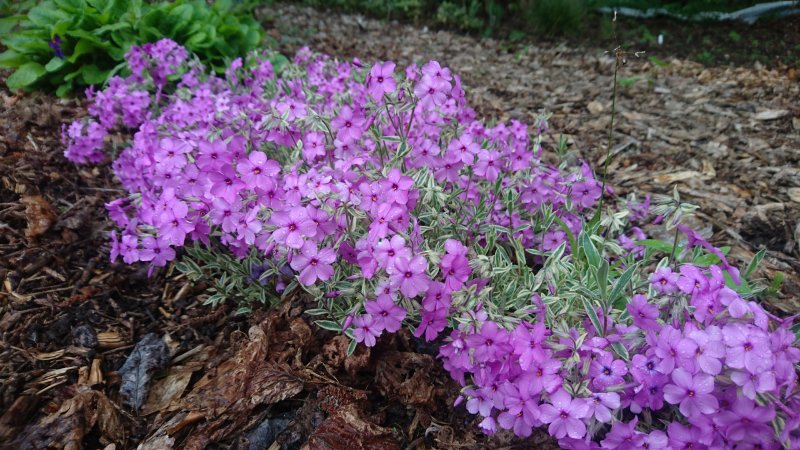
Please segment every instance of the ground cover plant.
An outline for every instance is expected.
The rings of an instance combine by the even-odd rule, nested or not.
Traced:
[[[89,91],[92,117],[65,128],[66,156],[76,162],[101,162],[107,134],[123,129],[135,131],[132,143],[112,149],[116,174],[130,195],[107,205],[118,230],[112,236],[112,258],[164,266],[184,251],[189,255],[178,266],[193,277],[211,276],[218,280],[210,304],[229,298],[267,301],[302,288],[319,300],[319,308],[305,312],[320,317],[319,326],[348,334],[353,350],[358,342],[372,347],[382,335],[410,325],[419,339],[442,342],[439,353],[445,367],[464,387],[462,400],[488,434],[505,427],[524,437],[542,425],[566,448],[774,448],[797,445],[796,363],[800,360],[791,319],[774,318],[753,300],[758,291],[748,280],[759,258],[741,272],[728,264],[725,254],[680,222],[695,209],[675,197],[615,199],[586,164],[545,165],[540,160],[542,135],[548,131],[545,117],[536,122],[531,141],[526,125],[516,121],[488,126],[467,106],[459,77],[434,62],[401,70],[392,63],[339,62],[304,50],[277,72],[266,56],[234,61],[223,79],[210,75],[178,45],[164,40],[154,47],[134,48],[129,55],[131,77],[114,79],[103,92]],[[670,238],[653,239],[662,227]]]
[[[55,91],[59,96],[89,85],[100,85],[125,67],[124,56],[132,45],[139,45],[165,38],[175,40],[202,59],[206,65],[221,72],[230,60],[253,49],[260,43],[263,33],[261,27],[243,6],[230,1],[221,0],[210,3],[200,0],[181,0],[173,2],[156,2],[108,0],[53,0],[42,2],[0,20],[0,41],[7,48],[0,56],[0,67],[16,69],[6,81],[10,90],[33,87]]]

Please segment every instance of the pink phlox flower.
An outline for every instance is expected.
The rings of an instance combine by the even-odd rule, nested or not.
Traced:
[[[680,269],[681,274],[677,282],[679,289],[686,294],[692,294],[705,291],[709,285],[709,280],[698,267],[690,264],[683,264]]]
[[[449,144],[447,150],[449,154],[457,155],[460,162],[466,165],[472,165],[480,150],[480,145],[474,141],[473,136],[467,133],[461,135],[458,139],[453,139]]]
[[[389,228],[392,223],[403,215],[403,209],[390,203],[383,203],[378,206],[371,223],[370,222],[368,236],[371,241],[376,241],[387,236],[389,232]]]
[[[167,262],[172,261],[176,255],[175,250],[162,237],[156,238],[151,236],[147,236],[142,239],[141,248],[139,252],[139,258],[141,261],[150,262],[153,266],[160,267],[165,266]]]
[[[703,438],[703,430],[697,427],[691,426],[685,426],[673,420],[668,426],[667,429],[669,440],[669,448],[672,450],[708,450],[707,446],[700,443]]]
[[[419,338],[424,334],[426,341],[431,341],[435,339],[441,331],[445,329],[448,323],[447,319],[448,315],[448,308],[441,308],[431,311],[423,311],[420,322],[413,335]],[[442,355],[447,356],[447,346],[443,346],[440,351]],[[466,353],[464,353],[464,357],[467,357]]]
[[[418,255],[411,258],[402,257],[395,259],[394,268],[390,275],[393,284],[399,287],[400,292],[407,297],[412,298],[427,291],[430,281],[426,273],[427,267],[427,261],[422,255]]]
[[[533,397],[527,388],[527,384],[523,383],[517,384],[508,382],[503,385],[504,403],[505,410],[498,415],[497,420],[500,426],[505,429],[512,429],[517,436],[526,437],[532,435],[533,427],[539,424],[538,420],[540,413],[537,399]]]
[[[334,272],[332,265],[336,258],[336,253],[329,247],[318,249],[316,244],[310,241],[306,241],[299,253],[293,256],[290,265],[294,270],[300,272],[298,279],[300,283],[307,286],[312,285],[318,280],[323,281],[327,281],[333,276]]]
[[[450,292],[443,283],[436,281],[431,281],[422,304],[423,310],[428,311],[433,311],[437,309],[446,309],[450,307],[452,299]]]
[[[672,404],[679,404],[679,408],[681,413],[688,417],[703,414],[711,414],[717,411],[719,407],[719,403],[717,399],[713,394],[714,390],[714,377],[703,373],[699,373],[694,375],[684,369],[679,367],[672,372],[672,380],[673,384],[667,384],[664,388],[664,397],[666,401]]]
[[[574,439],[581,439],[586,433],[586,425],[582,420],[590,415],[589,405],[585,399],[573,398],[563,389],[560,389],[554,393],[550,397],[551,404],[542,404],[540,407],[541,412],[540,419],[543,423],[549,424],[548,430],[551,436],[557,439],[561,439],[568,436]]]
[[[392,75],[396,66],[394,62],[389,61],[381,63],[376,63],[371,69],[367,81],[368,90],[371,97],[376,101],[380,102],[385,94],[390,94],[394,92],[396,88],[396,81]]]
[[[648,341],[656,341],[650,344],[655,348],[655,354],[661,361],[657,370],[665,374],[670,374],[675,366],[678,355],[678,351],[677,346],[683,336],[680,331],[670,326],[664,326],[658,334],[652,333],[648,333]]]
[[[532,375],[529,379],[531,393],[535,393],[544,392],[551,393],[561,387],[562,383],[562,379],[559,374],[562,365],[560,360],[548,357],[540,361],[534,360],[527,372]]]
[[[589,398],[590,412],[599,422],[606,423],[610,422],[612,419],[612,412],[619,408],[621,404],[619,394],[614,392],[604,393],[595,393]]]
[[[747,327],[740,324],[735,323],[727,325],[723,328],[722,333],[726,347],[726,357],[725,361],[728,366],[738,369],[745,369],[751,373],[756,374],[772,366],[772,362],[773,358],[768,339],[766,333],[759,329],[752,327]]]
[[[382,189],[385,195],[386,201],[395,203],[399,205],[406,205],[409,198],[409,192],[415,183],[412,178],[403,174],[399,169],[393,168],[389,173],[386,178],[381,184]]]
[[[226,163],[217,170],[207,174],[212,183],[210,187],[209,191],[212,196],[222,198],[231,203],[246,186],[235,171],[232,165]]]
[[[629,371],[624,361],[618,359],[614,359],[612,353],[606,353],[596,358],[591,362],[589,370],[589,376],[593,377],[592,385],[599,390],[603,390],[609,387],[619,385],[624,382],[624,376]]]
[[[737,385],[741,387],[744,396],[752,400],[756,400],[757,394],[762,394],[776,390],[776,377],[774,371],[763,371],[757,374],[750,373],[745,371],[733,371],[730,376],[732,381]]]
[[[607,433],[605,437],[601,442],[602,448],[621,450],[636,450],[641,449],[645,439],[644,434],[635,430],[639,418],[635,417],[629,422],[617,421],[612,425],[611,430]]]
[[[392,333],[396,332],[402,327],[402,322],[406,316],[407,312],[405,309],[395,304],[391,296],[387,295],[379,295],[376,300],[365,303],[365,309],[374,319],[375,326],[382,330],[385,330]]]
[[[221,197],[212,199],[212,207],[209,213],[212,223],[216,225],[220,225],[223,231],[227,233],[232,233],[237,229],[240,218],[243,216],[241,200],[229,201]]]
[[[316,231],[316,225],[308,219],[307,211],[305,208],[297,206],[292,208],[288,211],[275,211],[270,218],[270,223],[278,227],[272,233],[273,240],[278,243],[283,244],[292,249],[301,249],[304,244],[304,237],[313,236]]]
[[[196,164],[201,170],[209,172],[219,170],[223,165],[232,163],[232,158],[225,143],[222,139],[218,139],[213,142],[201,141],[198,145],[199,149]]]
[[[376,343],[376,338],[380,336],[382,332],[376,325],[372,316],[368,314],[364,315],[360,315],[353,320],[353,331],[356,342],[360,343],[362,342],[368,347],[373,347]]]
[[[667,267],[663,267],[656,270],[650,277],[651,284],[656,292],[663,295],[674,293],[678,291],[678,287],[677,282],[680,276],[679,274],[673,272],[671,268]]]
[[[535,361],[542,361],[548,356],[544,344],[549,333],[544,323],[539,322],[532,326],[518,325],[512,333],[512,342],[514,354],[519,356],[519,365],[524,371],[529,371]]]
[[[487,395],[485,387],[480,389],[468,389],[464,391],[468,398],[466,405],[466,410],[472,414],[479,414],[484,417],[488,417],[491,413],[494,406],[494,402],[491,397],[492,396]]]
[[[247,158],[240,161],[237,165],[237,170],[241,176],[242,181],[250,188],[259,188],[267,190],[271,187],[273,179],[280,173],[280,166],[276,161],[267,159],[267,155],[260,151],[252,151]]]
[[[760,406],[751,399],[739,397],[724,411],[722,411],[716,419],[724,428],[725,432],[725,436],[731,443],[738,443],[745,440],[748,434],[763,434],[770,437],[773,435],[770,423],[775,417],[775,410],[769,406]]]
[[[325,237],[333,234],[337,228],[337,224],[332,220],[330,215],[322,208],[317,208],[309,204],[306,208],[308,219],[313,222],[316,228],[315,232],[311,237],[317,240],[321,240]]]
[[[302,151],[303,156],[307,162],[312,163],[318,158],[326,156],[325,139],[324,134],[320,132],[308,132],[302,139],[303,146]]]
[[[694,360],[699,369],[710,375],[716,375],[720,373],[722,369],[722,364],[721,359],[725,358],[725,348],[722,338],[722,334],[719,328],[715,326],[711,326],[704,330],[693,330],[688,333],[688,337],[681,340],[678,345],[678,351],[682,358]]]
[[[482,177],[491,182],[493,182],[497,180],[499,173],[502,168],[502,164],[500,160],[500,154],[496,151],[481,150],[478,154],[478,159],[474,166],[474,171],[477,176]]]
[[[571,188],[571,197],[575,205],[578,205],[582,208],[590,208],[601,198],[601,186],[595,179],[587,179],[573,184]]]
[[[355,110],[349,106],[343,106],[338,116],[331,120],[331,127],[336,133],[336,137],[343,142],[356,142],[363,134],[363,128],[366,124],[366,120],[359,108]]]
[[[631,302],[625,307],[631,316],[635,325],[644,330],[651,331],[657,331],[660,327],[660,326],[657,320],[659,316],[659,308],[649,303],[644,295],[637,294],[632,297]]]
[[[508,331],[500,327],[494,321],[487,321],[480,327],[480,331],[467,337],[466,341],[474,351],[474,358],[479,361],[484,361],[494,359],[503,354],[507,353],[512,349],[509,343],[510,337]]]

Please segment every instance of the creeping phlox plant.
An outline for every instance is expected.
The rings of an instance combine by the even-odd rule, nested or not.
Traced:
[[[325,329],[345,332],[356,343],[373,347],[380,336],[410,325],[418,338],[439,342],[442,364],[463,387],[460,399],[487,434],[506,428],[523,437],[542,426],[566,448],[762,449],[800,446],[796,364],[800,358],[790,320],[773,317],[753,301],[752,265],[742,274],[728,264],[724,253],[680,222],[693,208],[674,197],[621,200],[597,214],[603,188],[588,166],[546,165],[539,159],[546,119],[538,120],[532,133],[518,120],[491,126],[481,123],[466,102],[460,78],[435,62],[400,70],[394,63],[340,62],[304,49],[277,74],[265,54],[234,61],[223,79],[209,74],[174,43],[163,41],[149,47],[134,48],[128,56],[132,76],[113,79],[103,92],[89,92],[91,117],[65,128],[66,156],[76,162],[99,162],[108,134],[133,129],[133,141],[115,149],[114,172],[130,194],[107,205],[118,230],[112,233],[112,258],[164,267],[182,250],[189,255],[177,267],[195,277],[211,273],[217,280],[209,303],[251,295],[263,301],[302,288],[319,300],[319,308],[307,311]],[[643,228],[656,235],[653,222],[676,234],[666,242],[647,238]]]

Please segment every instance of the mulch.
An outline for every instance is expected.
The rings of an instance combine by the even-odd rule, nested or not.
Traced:
[[[236,316],[234,304],[224,304],[214,311],[203,305],[205,285],[193,285],[174,270],[157,270],[149,278],[146,267],[109,263],[106,233],[111,230],[103,205],[122,193],[108,165],[76,166],[63,159],[60,126],[85,114],[85,103],[37,94],[16,95],[0,89],[0,365],[0,448],[310,448],[314,449],[487,448],[558,448],[541,432],[524,441],[506,432],[484,437],[463,406],[452,408],[459,390],[437,363],[433,352],[404,332],[384,339],[372,350],[360,347],[352,357],[346,357],[347,339],[319,328],[301,312],[309,306],[303,296],[291,296],[274,310],[257,310],[250,316]],[[619,76],[624,80],[617,101],[619,116],[612,148],[610,183],[618,193],[671,193],[675,185],[683,198],[701,206],[697,224],[718,245],[730,245],[732,258],[742,266],[762,247],[769,249],[760,277],[770,279],[780,272],[787,277],[780,295],[764,300],[780,315],[800,311],[800,111],[798,74],[788,67],[710,67],[667,56],[662,64],[631,57]],[[270,35],[287,54],[304,44],[341,58],[358,57],[366,61],[393,59],[402,64],[437,59],[463,77],[470,99],[483,117],[532,121],[542,110],[551,113],[550,149],[563,134],[574,158],[584,158],[599,168],[605,155],[613,62],[599,47],[532,43],[516,44],[280,4],[269,10]],[[165,362],[146,372],[151,392],[135,411],[120,394],[126,360],[133,354],[148,359],[139,342],[151,342],[154,334]]]

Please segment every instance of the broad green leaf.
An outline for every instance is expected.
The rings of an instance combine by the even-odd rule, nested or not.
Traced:
[[[44,66],[35,62],[29,62],[19,67],[6,81],[7,86],[9,90],[15,90],[29,86],[33,84],[43,76],[47,72]]]
[[[26,62],[28,58],[21,54],[13,50],[6,50],[0,54],[0,68],[12,68],[19,67]]]
[[[60,85],[56,91],[56,96],[60,97],[64,97],[68,92],[72,90],[72,83],[71,81],[69,82],[64,82],[64,83]]]
[[[672,244],[661,240],[648,239],[646,240],[635,241],[637,246],[643,246],[647,248],[653,249],[665,253],[671,253],[673,248]]]
[[[98,85],[103,83],[108,79],[109,70],[103,70],[99,69],[96,65],[93,64],[83,65],[82,69],[83,79],[86,84],[91,85]]]
[[[85,54],[90,53],[97,48],[94,43],[86,39],[80,39],[73,49],[71,54],[68,56],[69,62],[73,63],[77,62],[80,57]]]
[[[45,66],[46,72],[54,72],[62,68],[66,64],[66,60],[62,58],[56,57],[54,56]]]
[[[45,3],[30,10],[27,17],[31,22],[41,28],[49,30],[51,28],[59,21],[69,19],[69,15],[65,12],[57,8],[53,8],[51,4]]]

